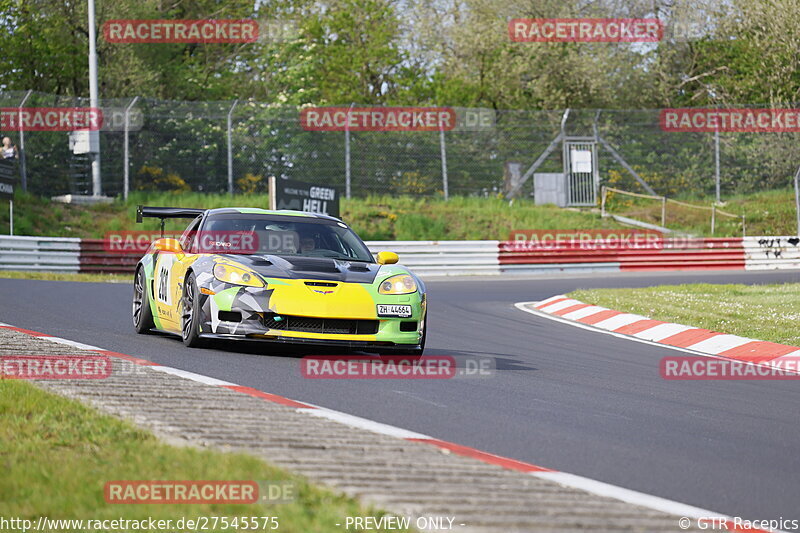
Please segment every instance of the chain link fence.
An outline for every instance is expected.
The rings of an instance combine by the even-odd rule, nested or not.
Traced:
[[[492,119],[479,126],[440,131],[308,131],[301,126],[299,108],[250,101],[176,102],[138,98],[102,99],[99,103],[107,123],[100,132],[102,192],[107,195],[124,195],[126,176],[129,190],[159,190],[254,193],[267,191],[269,176],[310,181],[350,191],[351,195],[487,196],[508,192],[507,164],[517,163],[523,174],[560,134],[570,137],[601,137],[620,156],[615,158],[602,142],[597,150],[600,183],[633,191],[647,192],[629,170],[636,172],[659,196],[713,195],[716,187],[715,173],[718,164],[722,195],[789,186],[800,159],[798,133],[718,133],[718,142],[714,133],[680,133],[664,131],[659,122],[660,110],[573,110],[569,111],[478,110]],[[5,128],[0,133],[19,147],[19,170],[30,193],[46,196],[93,193],[89,155],[73,155],[66,131],[21,131]],[[0,93],[0,105],[5,112],[22,107],[89,107],[88,99],[63,97],[29,91]],[[563,151],[555,148],[535,172],[563,172]],[[532,178],[522,187],[522,195],[533,195]]]

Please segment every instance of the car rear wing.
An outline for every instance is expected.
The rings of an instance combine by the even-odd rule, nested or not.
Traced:
[[[142,223],[144,218],[160,218],[161,230],[162,237],[164,232],[164,221],[168,218],[182,218],[193,219],[204,213],[207,209],[187,208],[161,207],[145,206],[139,205],[136,212],[136,223]]]

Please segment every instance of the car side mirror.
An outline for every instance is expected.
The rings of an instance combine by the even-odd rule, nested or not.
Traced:
[[[382,251],[377,254],[377,262],[382,265],[395,264],[399,261],[399,257],[396,253],[388,251]]]
[[[180,254],[184,252],[178,240],[173,238],[160,238],[153,242],[153,247],[157,250],[163,252],[173,253]]]

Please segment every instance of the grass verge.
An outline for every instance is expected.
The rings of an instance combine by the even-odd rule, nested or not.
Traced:
[[[453,197],[449,200],[403,196],[372,196],[364,198],[342,199],[341,216],[366,240],[458,240],[507,239],[513,229],[617,229],[623,227],[609,218],[601,219],[598,209],[563,209],[550,205],[535,205],[530,199],[518,199],[511,204],[502,198]],[[126,203],[119,199],[109,205],[77,206],[52,202],[48,199],[20,193],[15,196],[15,234],[68,237],[101,238],[110,232],[137,230],[156,232],[159,226],[155,219],[135,225],[135,210],[137,204],[204,208],[227,207],[268,207],[267,194],[232,195],[219,194],[155,192],[133,192]],[[747,235],[790,235],[797,231],[793,190],[783,189],[729,197],[721,210],[746,215]],[[699,236],[710,236],[710,212],[683,207],[669,203],[666,224],[670,229]],[[657,224],[661,221],[661,201],[638,199],[611,194],[607,206],[610,212]],[[718,216],[714,235],[720,237],[742,236],[741,220]],[[683,195],[675,199],[711,207],[712,198]],[[0,205],[0,232],[5,233],[8,227],[8,210]],[[167,220],[166,230],[184,230],[187,220]]]
[[[800,346],[800,330],[796,327],[800,317],[800,283],[765,285],[717,284],[691,284],[630,289],[598,289],[574,291],[568,295],[583,302],[646,316],[653,319],[683,324],[750,338],[791,345]]]
[[[740,216],[745,214],[745,229],[747,235],[794,235],[796,231],[796,209],[793,189],[777,189],[745,194],[732,195],[724,198],[725,203],[718,209],[738,216],[733,218],[717,214],[714,237],[742,237],[742,222]],[[667,203],[665,226],[674,230],[699,236],[711,236],[711,211],[707,209],[696,209],[674,204]],[[607,203],[609,212],[660,225],[662,212],[661,202],[657,200],[634,198],[610,192]],[[710,208],[715,198],[684,194],[672,198],[687,203]]]
[[[39,280],[62,281],[96,282],[115,283],[132,283],[132,279],[133,275],[88,273],[70,273],[48,272],[10,271],[0,271],[0,278],[13,279],[30,279]]]
[[[129,423],[98,412],[78,402],[55,395],[25,382],[0,379],[0,444],[0,461],[3,471],[0,481],[0,516],[36,520],[41,516],[57,519],[163,519],[194,518],[204,516],[248,517],[279,516],[279,530],[285,532],[340,531],[345,516],[381,516],[382,512],[363,508],[354,500],[314,486],[303,479],[271,466],[252,456],[186,447],[173,447]],[[106,504],[103,491],[105,483],[114,480],[264,480],[294,483],[296,497],[292,502],[270,505],[257,504],[243,505],[205,504],[186,505],[168,504]]]
[[[373,196],[366,198],[342,199],[341,215],[364,240],[458,240],[507,239],[511,231],[517,229],[586,229],[623,227],[608,219],[602,220],[597,213],[559,208],[552,206],[535,206],[530,200],[517,200],[512,205],[500,198],[454,197],[448,201],[410,197]],[[101,238],[110,232],[138,230],[157,232],[160,224],[156,219],[148,219],[142,224],[135,224],[135,212],[137,204],[204,208],[227,207],[269,207],[268,196],[264,194],[238,195],[187,193],[137,193],[131,195],[126,203],[119,199],[109,205],[81,206],[56,203],[46,199],[20,193],[15,198],[15,234],[66,237]],[[165,227],[169,231],[186,229],[187,220],[167,220]],[[8,226],[8,210],[0,207],[0,233],[6,233]]]

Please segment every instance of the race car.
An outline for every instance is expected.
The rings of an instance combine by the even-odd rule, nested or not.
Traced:
[[[180,335],[187,347],[199,347],[209,339],[243,339],[295,344],[335,346],[340,349],[404,355],[422,355],[426,338],[426,290],[421,278],[399,264],[397,254],[383,251],[374,256],[352,229],[339,218],[309,212],[247,208],[194,209],[138,206],[137,223],[150,216],[161,219],[162,237],[165,218],[192,218],[179,239],[163,237],[153,241],[135,268],[132,313],[134,327],[139,334],[154,330]]]

